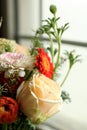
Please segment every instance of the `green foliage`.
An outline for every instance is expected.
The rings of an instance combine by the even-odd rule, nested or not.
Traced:
[[[70,99],[69,93],[65,92],[67,91],[62,91],[61,96],[64,102],[69,103],[67,102],[71,102],[71,97]]]
[[[70,52],[66,51],[65,52],[64,54],[66,55],[68,60],[69,60],[69,68],[71,69],[74,64],[81,61],[80,56],[81,55],[75,55],[75,51],[74,50]]]
[[[36,31],[35,38],[36,40],[36,38],[39,39],[44,35],[42,34],[46,34],[48,36],[50,43],[50,47],[49,45],[48,49],[51,55],[52,62],[54,66],[54,74],[55,76],[56,71],[57,73],[57,67],[58,69],[60,62],[59,64],[60,60],[60,54],[61,44],[61,40],[62,34],[63,34],[65,30],[67,30],[69,26],[68,26],[69,24],[67,23],[61,27],[58,26],[58,22],[60,18],[61,17],[56,17],[56,13],[57,11],[56,6],[52,5],[50,7],[50,11],[53,15],[53,16],[52,18],[48,18],[48,19],[41,21],[43,22],[39,29]],[[54,39],[55,39],[57,43],[57,47],[58,48],[54,49]],[[54,59],[57,54],[57,59],[55,63],[54,60]],[[53,75],[53,79],[54,77]]]
[[[0,98],[2,96],[3,88],[0,84]]]
[[[11,52],[12,50],[11,51],[11,46],[5,43],[4,41],[4,44],[0,38],[0,54],[2,54],[4,52]]]
[[[68,60],[69,66],[64,78],[62,81],[61,85],[62,87],[67,78],[73,65],[76,63],[81,61],[80,56],[81,55],[76,55],[74,50],[69,52],[67,51],[65,51],[64,54],[66,56],[66,60]]]
[[[63,85],[67,78],[73,65],[77,62],[80,61],[79,57],[80,57],[79,55],[75,55],[74,52],[74,51],[69,52],[67,51],[63,54],[67,57],[64,58],[63,56],[62,59],[60,54],[61,48],[61,39],[63,34],[69,27],[69,23],[64,24],[63,26],[59,26],[59,23],[60,17],[56,17],[57,10],[55,5],[51,5],[49,9],[53,16],[52,18],[48,18],[42,21],[42,25],[40,27],[36,32],[34,40],[37,39],[37,43],[35,40],[36,45],[38,42],[40,46],[42,36],[44,35],[42,34],[46,34],[48,36],[50,44],[48,48],[47,46],[47,49],[51,56],[52,61],[54,68],[54,73],[53,78],[54,80],[58,78],[55,78],[58,76],[60,68],[64,63],[64,62],[68,60],[69,64],[69,67],[61,84],[61,86]],[[54,46],[54,40],[55,40],[57,44],[56,49]],[[57,57],[56,60],[57,61],[53,60],[56,58],[55,57]],[[34,49],[36,46],[35,44]]]
[[[17,121],[11,124],[4,124],[0,125],[0,130],[36,130],[36,126],[32,123],[31,124],[30,120],[28,120],[26,116],[23,115],[23,113],[20,113],[19,117]]]
[[[57,10],[55,5],[51,5],[50,7],[50,11],[53,15],[53,17],[42,21],[43,22],[41,27],[36,31],[36,35],[35,35],[37,38],[37,40],[40,36],[40,38],[44,35],[42,34],[46,34],[48,37],[50,42],[50,46],[48,47],[47,48],[47,49],[51,56],[52,62],[54,66],[54,72],[53,79],[56,80],[59,75],[59,72],[62,65],[64,65],[64,62],[68,60],[69,66],[68,70],[66,72],[65,76],[60,85],[62,87],[68,76],[73,65],[79,61],[80,61],[79,55],[75,55],[74,52],[74,51],[69,52],[67,51],[63,54],[66,56],[61,58],[60,54],[61,48],[61,39],[63,34],[69,27],[69,23],[64,24],[64,25],[59,27],[59,24],[58,23],[60,19],[60,17],[56,17]],[[65,101],[70,101],[69,94],[64,91],[63,90],[61,97],[62,95],[62,99]],[[54,48],[54,38],[57,44],[56,48]],[[56,56],[57,58],[56,63],[54,60]]]
[[[31,55],[36,55],[37,53],[36,49],[40,47],[40,48],[43,47],[43,43],[41,43],[40,38],[41,37],[37,37],[35,36],[32,40],[32,42],[33,46],[32,46],[30,51]]]
[[[61,37],[64,32],[65,31],[69,28],[69,23],[66,23],[66,24],[57,29],[59,35],[60,35]]]
[[[2,86],[0,83],[0,97],[4,96],[2,95],[7,95],[7,90],[5,86]]]

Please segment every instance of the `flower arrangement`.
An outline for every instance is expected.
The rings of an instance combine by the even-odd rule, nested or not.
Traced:
[[[58,22],[60,18],[56,16],[57,8],[53,5],[50,6],[50,11],[53,15],[54,16],[43,21],[44,24],[36,31],[35,36],[32,40],[32,44],[33,44],[31,48],[18,44],[15,41],[2,38],[0,38],[0,129],[5,130],[35,130],[37,125],[43,122],[57,112],[60,111],[61,106],[64,101],[69,100],[70,100],[69,96],[65,91],[61,90],[61,87],[64,83],[73,65],[78,61],[79,61],[79,55],[74,55],[74,51],[68,52],[67,50],[61,58],[61,41],[62,35],[67,28],[68,30],[68,23],[61,27],[58,27]],[[55,77],[57,77],[58,73],[58,71],[61,66],[62,64],[68,60],[69,64],[69,68],[61,84],[58,84]],[[44,34],[48,35],[50,43],[49,46],[45,47],[44,46],[41,41],[41,36]],[[55,39],[57,44],[57,45],[56,49],[54,46],[54,40],[52,39]],[[1,27],[1,22],[0,25]]]

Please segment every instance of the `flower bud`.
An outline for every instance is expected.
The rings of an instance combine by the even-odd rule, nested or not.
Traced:
[[[17,97],[17,101],[21,110],[31,121],[32,122],[36,124],[38,124],[44,121],[49,117],[52,116],[52,115],[60,110],[61,102],[61,92],[60,87],[57,83],[43,75],[44,74],[37,74],[39,75],[34,75],[32,79],[30,81],[26,81],[18,88]]]
[[[20,70],[19,73],[19,77],[24,77],[25,75],[25,71],[24,70]]]
[[[54,14],[57,12],[57,9],[55,5],[51,5],[50,8],[51,13]]]

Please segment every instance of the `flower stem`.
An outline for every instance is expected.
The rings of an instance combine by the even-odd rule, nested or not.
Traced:
[[[60,49],[61,45],[60,47],[61,42],[60,37],[57,38],[58,48],[58,53],[57,60],[55,66],[54,72],[56,72],[56,70],[58,67],[59,62],[60,58]]]
[[[7,124],[3,124],[2,126],[2,130],[7,130],[8,129],[8,125]]]
[[[51,35],[49,33],[49,36],[51,44],[51,53],[52,59],[52,63],[54,63],[54,50],[53,41]]]
[[[69,68],[61,84],[59,85],[62,87],[67,78],[69,74],[71,69],[70,70],[70,66]]]
[[[60,58],[60,54],[61,44],[61,36],[62,35],[58,34],[57,28],[58,30],[58,23],[56,22],[54,28],[54,35],[56,39],[58,46],[58,51],[57,60],[55,65],[54,72],[55,73],[57,68],[58,68]],[[56,14],[54,14],[54,17],[56,21],[56,15]]]

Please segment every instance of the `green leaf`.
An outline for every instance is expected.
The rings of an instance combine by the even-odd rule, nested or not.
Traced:
[[[61,27],[61,36],[64,32],[65,31],[69,28],[69,23],[66,23],[65,25]]]
[[[58,51],[57,49],[54,49],[54,55],[56,55]]]
[[[70,68],[76,63],[81,61],[80,56],[81,55],[75,55],[75,50],[74,50],[70,52],[66,51],[65,52],[64,54],[68,57],[67,58],[69,61]]]
[[[20,113],[19,117],[17,121],[11,124],[6,125],[8,126],[8,129],[6,130],[36,130],[36,126],[32,123],[31,122],[25,115],[22,114],[24,113]],[[3,126],[3,125],[2,124],[2,126]]]
[[[61,96],[64,102],[69,103],[67,102],[71,102],[71,97],[70,99],[69,93],[65,92],[67,91],[62,91]]]

